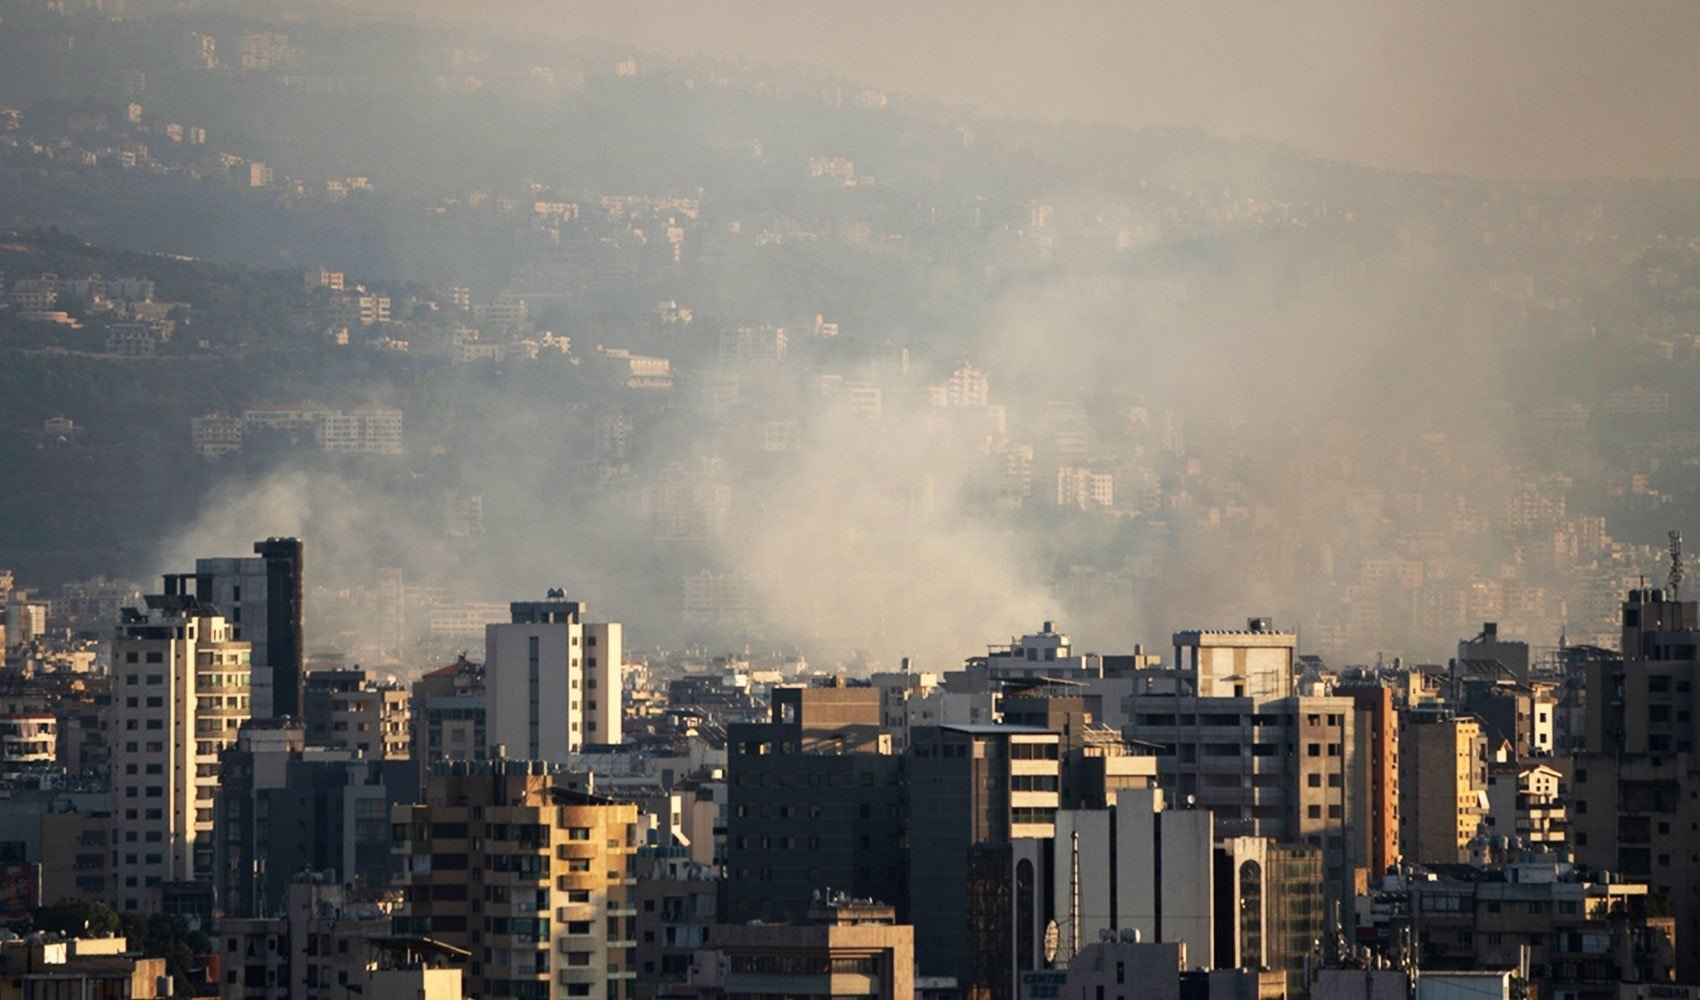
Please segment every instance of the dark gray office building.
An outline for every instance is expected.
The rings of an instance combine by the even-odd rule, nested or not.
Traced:
[[[995,855],[977,849],[985,845],[1005,845],[1018,838],[1047,839],[1054,837],[1060,785],[1060,735],[1045,728],[1020,726],[970,725],[916,728],[912,733],[908,764],[910,828],[909,921],[916,927],[916,954],[922,976],[948,976],[969,984],[975,975],[971,941],[977,940],[971,923],[970,886],[989,884],[984,873],[971,870],[971,851],[982,860]]]
[[[868,743],[842,733],[824,735],[796,723],[731,725],[728,744],[727,875],[721,919],[734,924],[754,920],[793,922],[803,920],[818,892],[823,898],[829,889],[884,902],[903,910],[905,879],[903,758],[889,753],[889,739],[876,736]]]
[[[247,918],[273,915],[285,903],[288,884],[297,873],[332,871],[350,890],[381,890],[390,886],[402,859],[393,852],[389,823],[390,804],[419,800],[419,772],[413,761],[363,759],[356,751],[306,747],[304,724],[282,720],[245,726],[238,741],[221,756],[222,781],[214,802],[214,876],[220,907],[226,915]]]

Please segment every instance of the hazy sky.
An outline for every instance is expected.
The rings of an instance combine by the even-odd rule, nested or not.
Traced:
[[[1286,142],[1326,157],[1380,166],[1501,176],[1700,175],[1700,2],[1450,0],[1291,2],[1260,0],[1057,2],[874,0],[830,4],[789,0],[722,0],[694,3],[641,0],[592,4],[538,0],[436,0],[462,17],[507,17],[569,36],[618,40],[654,52],[801,61],[841,71],[879,86],[977,106],[988,114],[1190,126],[1227,136],[1256,135]]]

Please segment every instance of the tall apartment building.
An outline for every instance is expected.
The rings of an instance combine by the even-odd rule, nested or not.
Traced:
[[[556,760],[580,751],[587,744],[616,744],[621,743],[623,714],[621,685],[622,629],[621,624],[584,622],[582,603],[567,600],[563,590],[551,590],[544,601],[512,603],[511,622],[487,625],[485,674],[488,746],[493,753],[499,746],[517,758]]]
[[[121,910],[148,910],[150,890],[164,883],[210,879],[213,871],[213,798],[219,783],[219,753],[236,740],[239,728],[250,716],[250,644],[235,637],[233,627],[211,607],[189,596],[146,597],[147,614],[127,608],[112,643],[111,777],[113,788],[113,868],[119,874],[117,899]]]
[[[1245,631],[1188,631],[1175,634],[1176,662],[1171,693],[1140,693],[1127,698],[1127,736],[1158,746],[1157,779],[1170,801],[1210,809],[1222,837],[1265,837],[1281,843],[1315,848],[1322,853],[1328,899],[1344,908],[1350,903],[1353,870],[1359,863],[1359,842],[1351,822],[1356,813],[1360,769],[1355,704],[1350,697],[1297,695],[1293,681],[1294,635],[1272,630],[1265,621],[1256,618]]]
[[[198,558],[194,573],[168,574],[165,579],[166,594],[193,598],[218,609],[230,625],[235,638],[249,643],[253,652],[253,717],[299,716],[304,662],[304,545],[297,538],[272,538],[254,543],[254,558]]]
[[[1336,694],[1353,699],[1355,716],[1353,732],[1358,766],[1355,772],[1353,827],[1358,831],[1358,862],[1374,880],[1400,860],[1399,834],[1399,743],[1400,721],[1390,688],[1374,682],[1363,684],[1344,684],[1336,689]]]
[[[968,979],[972,955],[968,909],[970,849],[985,845],[1003,845],[1019,839],[1050,839],[1054,834],[1060,791],[1060,736],[1039,727],[983,726],[920,727],[912,731],[909,758],[909,813],[920,819],[910,825],[910,919],[916,928],[916,949],[922,975]]]
[[[426,936],[469,951],[465,991],[474,996],[540,998],[593,997],[627,1000],[633,993],[636,914],[632,904],[638,834],[637,807],[560,787],[550,765],[542,761],[494,760],[486,762],[453,762],[433,767],[422,805],[395,805],[391,814],[397,851],[404,857],[408,873],[405,903],[394,919],[397,934]]]
[[[1569,815],[1575,856],[1578,862],[1648,884],[1652,893],[1666,901],[1675,919],[1678,943],[1700,941],[1700,867],[1694,845],[1695,830],[1700,830],[1700,802],[1693,793],[1700,785],[1700,757],[1696,757],[1694,736],[1700,717],[1700,619],[1695,602],[1669,598],[1660,590],[1632,589],[1622,604],[1621,658],[1597,657],[1586,662],[1586,751],[1573,759],[1574,803]],[[1678,950],[1678,979],[1700,982],[1700,950],[1685,945]]]
[[[1416,862],[1453,863],[1468,861],[1468,847],[1487,813],[1487,743],[1478,720],[1434,711],[1410,711],[1403,718],[1400,735],[1400,843],[1403,856]]]
[[[371,670],[353,668],[316,670],[307,673],[303,689],[303,717],[308,742],[316,746],[355,750],[373,760],[402,760],[411,756],[412,731],[409,721],[409,699],[407,690],[399,684],[381,682]]]
[[[1694,753],[1694,733],[1700,710],[1700,625],[1696,602],[1668,600],[1660,590],[1634,590],[1622,606],[1622,657],[1614,659],[1600,658],[1587,663],[1586,746],[1589,753],[1651,754],[1665,755]]]
[[[453,663],[426,673],[413,685],[410,712],[413,730],[412,751],[420,767],[422,782],[431,764],[447,760],[486,760],[488,742],[484,670],[482,664],[471,662],[462,655]]]

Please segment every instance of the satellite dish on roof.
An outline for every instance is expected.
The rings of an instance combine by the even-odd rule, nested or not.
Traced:
[[[1060,948],[1060,929],[1054,917],[1046,923],[1043,939],[1043,950],[1045,962],[1049,965],[1055,962]]]

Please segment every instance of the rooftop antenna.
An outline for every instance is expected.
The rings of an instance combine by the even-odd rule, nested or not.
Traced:
[[[1680,600],[1680,589],[1685,573],[1682,554],[1682,539],[1681,532],[1677,530],[1672,530],[1668,533],[1670,565],[1668,576],[1668,587],[1673,602]]]

